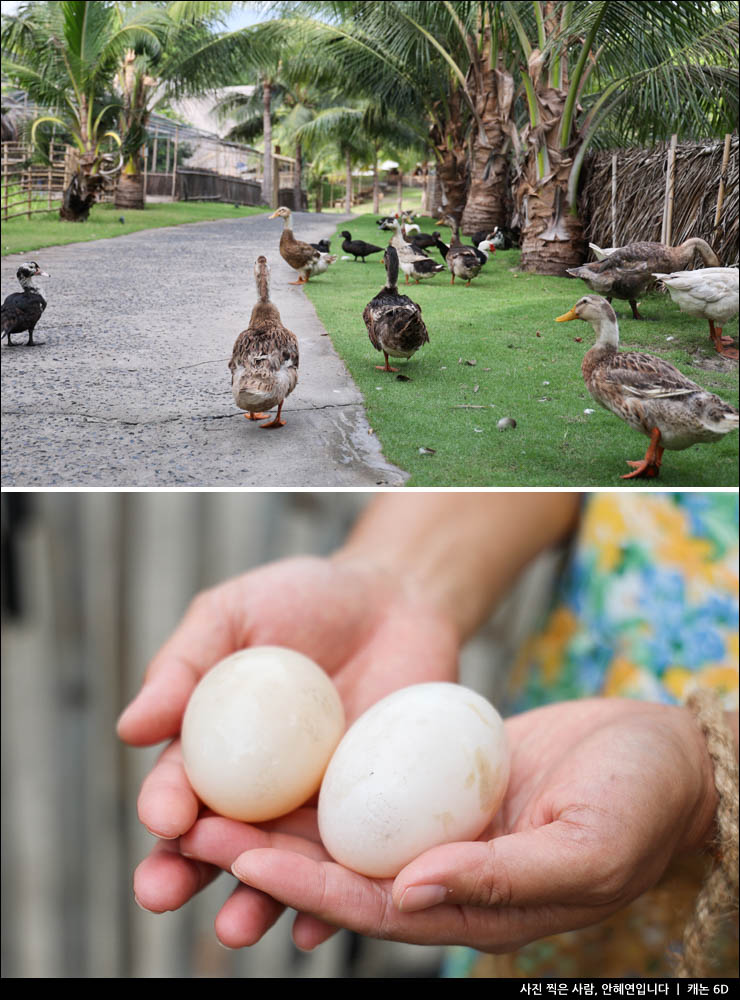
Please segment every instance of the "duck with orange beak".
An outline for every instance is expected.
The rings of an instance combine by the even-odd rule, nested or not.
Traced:
[[[619,334],[616,314],[607,300],[597,294],[582,297],[567,313],[556,318],[557,323],[578,319],[589,322],[597,334],[596,342],[585,355],[582,364],[582,372],[587,388],[594,399],[651,440],[643,460],[627,462],[634,470],[620,478],[656,478],[659,474],[664,450],[683,450],[697,443],[713,443],[739,427],[740,413],[734,407],[690,380],[669,362],[648,354],[619,351]]]

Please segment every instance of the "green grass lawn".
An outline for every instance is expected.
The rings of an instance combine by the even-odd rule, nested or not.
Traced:
[[[241,217],[265,212],[265,208],[241,206],[234,208],[230,203],[192,202],[151,203],[143,210],[121,210],[110,204],[94,204],[87,222],[75,223],[63,221],[58,216],[58,207],[49,213],[8,220],[2,224],[2,255],[28,252],[45,247],[116,237],[140,230],[188,223]]]
[[[595,338],[591,326],[583,322],[555,323],[588,290],[581,280],[532,275],[517,271],[518,251],[499,251],[470,285],[451,285],[448,272],[399,289],[420,304],[431,340],[412,359],[392,361],[408,381],[375,369],[384,359],[371,345],[361,316],[365,305],[385,283],[381,253],[364,263],[338,260],[325,274],[309,282],[306,291],[365,399],[369,421],[388,459],[410,473],[409,487],[553,486],[570,487],[708,487],[737,485],[738,434],[732,434],[714,445],[698,445],[682,452],[666,452],[658,482],[618,478],[629,470],[625,460],[642,458],[649,441],[591,400],[580,373],[582,357]],[[628,303],[615,300],[623,348],[661,355],[703,386],[737,406],[737,367],[719,359],[710,344],[707,323],[682,314],[667,296],[655,293],[642,300],[643,322],[632,320]],[[389,235],[378,230],[374,216],[362,215],[343,225],[356,237],[385,247]],[[504,416],[517,420],[516,429],[499,431],[496,423]],[[334,236],[331,249],[341,256],[341,238]],[[430,233],[435,225],[427,218],[421,227]],[[737,320],[725,330],[737,338]]]

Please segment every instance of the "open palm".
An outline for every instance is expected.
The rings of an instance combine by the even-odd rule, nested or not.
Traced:
[[[205,814],[181,841],[181,849],[191,857],[233,871],[243,883],[224,906],[215,924],[220,939],[234,948],[256,942],[287,905],[297,910],[293,939],[303,948],[313,948],[341,926],[371,936],[422,944],[464,944],[493,953],[513,950],[537,938],[599,922],[655,884],[678,852],[699,849],[707,835],[715,805],[711,767],[699,732],[687,711],[661,705],[614,699],[560,703],[514,717],[506,722],[512,750],[512,773],[505,802],[490,827],[477,842],[450,844],[431,849],[405,867],[395,879],[368,879],[330,860],[319,841],[314,810],[306,808],[260,828]]]
[[[118,734],[126,742],[139,747],[171,740],[141,787],[137,808],[142,823],[161,840],[135,873],[135,894],[143,907],[157,911],[178,908],[218,872],[214,866],[182,858],[175,840],[191,828],[203,808],[185,777],[178,738],[185,708],[196,683],[212,666],[235,651],[254,645],[280,645],[295,649],[314,659],[330,674],[342,698],[348,723],[385,695],[398,688],[421,681],[456,679],[459,640],[456,629],[441,615],[433,613],[393,576],[352,563],[307,557],[269,564],[203,593],[194,600],[179,627],[150,664],[142,690],[119,719]]]

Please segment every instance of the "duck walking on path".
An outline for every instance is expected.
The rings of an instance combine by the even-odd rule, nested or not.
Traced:
[[[11,339],[11,334],[29,331],[26,346],[38,346],[39,342],[33,341],[33,332],[46,307],[47,303],[42,291],[35,281],[36,276],[49,276],[47,272],[42,271],[34,260],[21,265],[16,272],[17,278],[23,288],[22,292],[10,293],[3,302],[0,312],[0,341],[6,336],[9,346],[16,346]]]
[[[258,256],[254,270],[258,296],[258,300],[252,311],[248,328],[237,336],[229,366],[232,380],[232,390],[236,406],[247,411],[244,416],[250,420],[264,419],[270,415],[265,411],[277,406],[277,413],[273,420],[260,427],[270,429],[286,426],[280,415],[284,401],[297,385],[299,356],[298,341],[294,333],[283,326],[278,308],[269,300],[269,283],[270,269],[265,256]]]
[[[617,317],[611,305],[599,295],[586,295],[555,321],[564,322],[579,319],[589,322],[597,334],[596,342],[583,359],[582,372],[587,388],[595,400],[649,438],[650,443],[642,461],[628,461],[634,471],[620,477],[626,479],[642,477],[656,478],[659,474],[664,449],[683,450],[697,443],[713,443],[739,427],[740,413],[718,396],[705,390],[685,376],[669,362],[655,356],[633,352],[620,352]]]
[[[279,251],[284,260],[299,273],[298,279],[290,284],[302,284],[307,282],[312,274],[315,273],[321,259],[321,252],[312,245],[296,239],[292,229],[292,212],[286,207],[280,207],[270,215],[268,219],[283,218],[283,231],[280,238]]]
[[[409,358],[424,344],[430,342],[419,305],[406,296],[398,293],[399,258],[395,248],[390,244],[383,255],[387,276],[385,285],[363,310],[363,317],[371,343],[379,351],[384,353],[385,365],[375,367],[388,372],[395,372],[399,370],[389,365],[389,356]]]

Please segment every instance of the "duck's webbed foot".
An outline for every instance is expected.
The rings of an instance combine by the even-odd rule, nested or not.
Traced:
[[[732,337],[722,335],[722,327],[715,326],[713,321],[710,319],[710,337],[717,353],[724,357],[736,360],[740,357],[737,347],[735,347]]]
[[[384,350],[383,352],[385,359],[385,366],[377,365],[376,364],[375,369],[393,373],[399,371],[399,369],[389,365],[389,356]]]
[[[627,464],[631,466],[635,471],[621,476],[622,479],[643,478],[657,478],[659,474],[664,448],[659,445],[661,435],[658,428],[654,428],[651,433],[651,440],[644,457],[641,461],[628,461]]]
[[[285,426],[286,422],[281,419],[282,402],[278,407],[277,412],[273,420],[266,424],[260,424],[261,429],[272,429]],[[267,417],[267,414],[263,415]]]
[[[244,414],[245,418],[249,420],[256,421],[269,418],[270,414],[261,412],[248,412]]]

